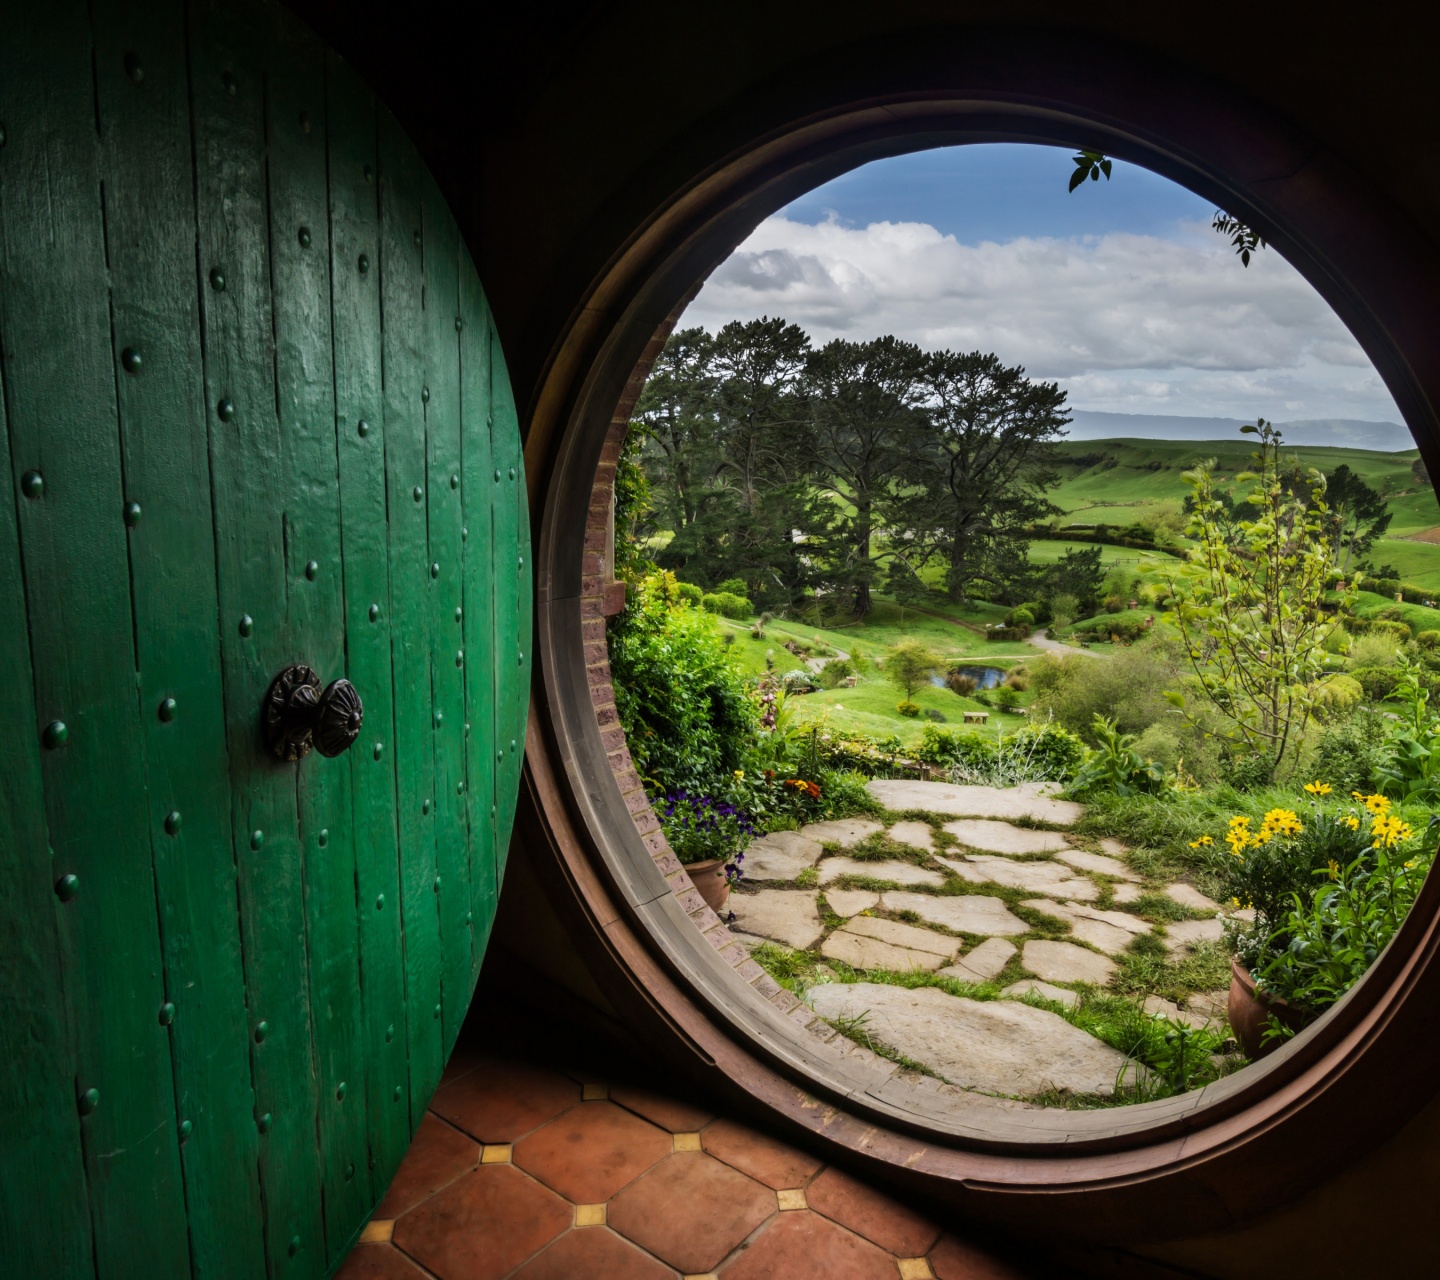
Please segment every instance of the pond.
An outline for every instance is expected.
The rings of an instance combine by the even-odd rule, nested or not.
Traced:
[[[976,681],[977,690],[988,690],[998,687],[1007,675],[1007,670],[990,666],[960,666],[953,669],[956,673],[970,677]],[[946,687],[946,675],[933,675],[930,682],[937,687]]]

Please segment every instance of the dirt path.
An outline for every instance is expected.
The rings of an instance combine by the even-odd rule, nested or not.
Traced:
[[[1078,647],[1071,646],[1047,638],[1044,629],[1038,629],[1028,638],[1028,643],[1044,651],[1063,655],[1078,654],[1095,658],[1110,658],[1111,654]]]

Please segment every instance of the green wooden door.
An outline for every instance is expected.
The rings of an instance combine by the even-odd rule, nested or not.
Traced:
[[[27,1276],[312,1277],[334,1269],[389,1182],[432,1093],[465,1014],[489,935],[518,789],[529,681],[528,524],[515,409],[484,294],[451,214],[411,143],[358,77],[279,7],[237,0],[14,0],[0,45],[0,472],[12,497],[0,509],[0,1275]],[[281,762],[262,741],[261,704],[273,676],[292,662],[351,681],[364,703],[359,739],[344,755]]]

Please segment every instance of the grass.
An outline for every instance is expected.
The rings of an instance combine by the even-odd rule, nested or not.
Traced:
[[[1425,630],[1440,629],[1440,609],[1430,608],[1420,605],[1395,602],[1392,598],[1367,591],[1356,592],[1357,598],[1354,612],[1363,617],[1368,617],[1379,613],[1382,609],[1399,611],[1402,621],[1409,625],[1415,633]]]

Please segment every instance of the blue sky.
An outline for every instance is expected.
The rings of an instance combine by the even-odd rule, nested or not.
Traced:
[[[1030,237],[1068,238],[1121,232],[1174,239],[1184,223],[1209,222],[1215,207],[1179,185],[1137,166],[1117,164],[1111,180],[1088,181],[1073,194],[1066,191],[1074,152],[1050,147],[994,144],[944,148],[905,155],[865,165],[810,192],[780,212],[788,220],[812,224],[822,221],[833,211],[847,225],[861,226],[880,221],[908,221],[928,224],[966,244]]]
[[[1274,249],[1265,250],[1243,268],[1226,240],[1211,229],[1212,204],[1139,166],[1116,162],[1112,178],[1067,191],[1072,152],[1050,147],[992,144],[946,148],[874,162],[826,184],[764,221],[710,277],[681,322],[716,329],[730,320],[780,315],[803,326],[817,343],[893,333],[930,349],[984,350],[1066,388],[1072,408],[1106,412],[1231,418],[1401,420],[1391,397],[1363,352],[1324,301]]]

